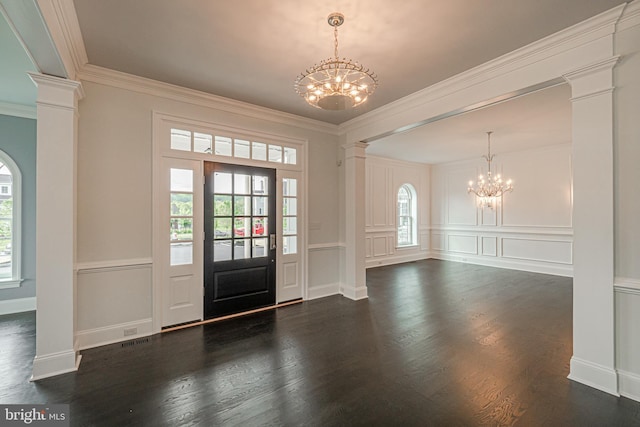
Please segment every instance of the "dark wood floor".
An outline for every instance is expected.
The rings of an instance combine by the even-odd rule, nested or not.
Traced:
[[[0,317],[0,403],[70,403],[72,425],[199,426],[309,425],[313,426],[364,425],[413,425],[634,426],[640,425],[640,402],[614,397],[566,379],[571,351],[571,279],[449,262],[431,260],[367,270],[368,300],[355,302],[335,296],[241,318],[154,336],[143,340],[84,351],[79,372],[28,383],[34,351],[34,314],[28,313]]]

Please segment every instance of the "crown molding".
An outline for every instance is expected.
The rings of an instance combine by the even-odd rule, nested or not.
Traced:
[[[37,115],[36,106],[34,106],[4,102],[0,102],[0,115],[4,115],[32,119],[36,119]]]
[[[492,60],[388,104],[339,125],[340,133],[344,134],[365,127],[390,116],[400,115],[404,112],[421,106],[467,88],[496,78],[575,48],[614,34],[616,30],[616,26],[627,4],[622,4],[598,15]],[[640,0],[635,0],[637,4]]]
[[[621,31],[640,25],[640,0],[635,0],[628,3],[618,23],[617,27],[617,31]]]
[[[75,81],[78,72],[84,65],[88,63],[88,59],[77,16],[74,5],[72,0],[37,0],[40,11],[61,59],[67,72],[67,77]]]
[[[87,64],[80,71],[78,76],[80,80],[96,83],[145,94],[208,108],[216,109],[249,117],[334,135],[338,135],[338,126],[331,124],[239,101],[204,92],[117,71],[93,65]]]

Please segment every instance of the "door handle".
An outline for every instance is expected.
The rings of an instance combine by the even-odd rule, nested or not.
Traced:
[[[270,250],[272,250],[276,249],[277,245],[276,244],[276,235],[274,234],[270,234]]]

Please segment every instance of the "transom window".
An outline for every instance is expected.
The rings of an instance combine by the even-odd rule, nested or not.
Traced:
[[[397,195],[397,246],[409,246],[417,244],[417,231],[416,227],[417,221],[417,199],[415,189],[411,184],[403,184],[399,189]]]
[[[222,135],[213,135],[205,133],[193,132],[186,130],[171,128],[171,141],[170,146],[172,150],[184,151],[197,153],[210,154],[232,158],[247,159],[272,163],[276,163],[293,165],[297,164],[297,148],[271,143],[251,140]]]

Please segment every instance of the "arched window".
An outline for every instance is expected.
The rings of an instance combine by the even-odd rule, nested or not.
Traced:
[[[399,189],[397,195],[397,246],[409,246],[417,244],[417,200],[415,188],[410,184],[403,184]]]
[[[10,156],[0,150],[0,289],[20,286],[21,281],[20,272],[21,238],[21,177],[20,170]]]

